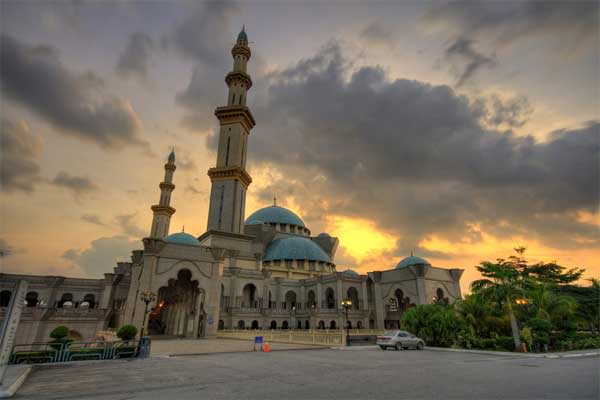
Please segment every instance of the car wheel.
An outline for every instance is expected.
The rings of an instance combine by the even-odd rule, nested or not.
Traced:
[[[399,350],[403,350],[402,344],[401,343],[397,343],[395,346],[396,350],[401,351]]]
[[[424,346],[424,343],[423,342],[419,342],[417,345],[417,350],[423,350]]]
[[[382,349],[380,350],[386,350],[387,349],[386,346],[378,346]]]

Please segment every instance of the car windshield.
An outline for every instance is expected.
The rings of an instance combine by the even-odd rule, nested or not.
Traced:
[[[384,336],[395,336],[397,332],[398,331],[386,331],[385,333],[384,331]]]

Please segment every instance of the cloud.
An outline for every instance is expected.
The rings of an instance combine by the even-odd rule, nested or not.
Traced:
[[[495,58],[486,56],[474,49],[472,41],[464,38],[459,38],[447,48],[445,52],[445,59],[450,63],[454,62],[456,64],[453,67],[457,76],[457,81],[456,86],[460,87],[469,80],[483,67],[492,68],[496,66]]]
[[[421,19],[422,25],[428,30],[452,36],[487,41],[496,49],[505,48],[513,45],[519,41],[536,39],[551,40],[554,47],[560,49],[554,53],[561,54],[563,50],[569,53],[582,52],[587,49],[597,47],[598,12],[598,2],[590,1],[529,1],[507,2],[455,1],[442,4],[434,3]]]
[[[600,123],[592,122],[578,129],[567,129],[550,134],[548,142],[540,142],[531,136],[517,136],[509,130],[498,130],[485,126],[481,119],[518,125],[520,120],[509,112],[494,109],[484,111],[474,103],[478,100],[457,94],[451,87],[404,79],[388,80],[381,68],[369,66],[353,70],[336,43],[323,48],[318,54],[284,70],[274,72],[269,80],[268,100],[264,104],[250,105],[260,125],[260,134],[252,136],[249,151],[250,169],[259,167],[276,169],[281,177],[262,187],[256,195],[267,204],[273,196],[301,205],[307,223],[323,225],[323,215],[332,214],[371,219],[379,228],[399,237],[398,252],[406,254],[432,235],[438,235],[452,242],[481,240],[481,233],[472,229],[475,224],[491,235],[506,235],[506,226],[511,226],[510,235],[521,234],[559,248],[578,248],[598,246],[597,226],[578,221],[576,212],[597,210],[599,149],[597,140]],[[211,148],[217,147],[214,135],[207,139]]]
[[[494,128],[502,127],[507,128],[515,128],[522,127],[528,120],[534,110],[526,96],[516,96],[505,99],[496,94],[492,94],[486,98],[478,98],[474,100],[472,108],[475,113],[481,113],[481,120],[486,126]]]
[[[394,40],[392,31],[380,20],[374,20],[361,31],[360,36],[363,40],[369,43],[379,45],[384,45],[390,47],[394,47]]]
[[[116,265],[116,261],[124,261],[128,260],[132,250],[141,248],[142,244],[139,240],[131,240],[124,236],[113,236],[100,238],[92,241],[89,248],[83,250],[79,249],[69,249],[64,253],[62,257],[72,262],[78,266],[87,277],[101,277],[104,273],[111,272]]]
[[[81,219],[87,222],[97,225],[103,226],[105,225],[101,220],[99,216],[91,214],[88,214],[81,216]]]
[[[126,145],[137,145],[148,151],[150,145],[139,137],[141,122],[130,103],[115,96],[105,93],[103,80],[92,72],[77,74],[67,69],[61,61],[57,49],[47,45],[31,46],[3,33],[1,37],[2,44],[0,54],[2,65],[0,74],[3,94],[12,100],[37,113],[61,132],[80,139],[93,142],[106,149],[118,149]]]
[[[18,123],[10,119],[3,117],[1,120],[1,125],[0,150],[1,154],[0,173],[0,186],[2,191],[11,192],[17,191],[32,192],[37,184],[43,181],[40,175],[40,168],[38,160],[42,152],[43,147],[42,140],[31,132],[29,127],[26,122],[22,120]]]
[[[127,45],[120,55],[116,68],[117,73],[124,78],[132,77],[138,79],[143,82],[147,82],[148,76],[148,70],[150,66],[151,56],[155,46],[151,37],[143,32],[135,32],[130,35]]]
[[[125,234],[132,237],[141,238],[146,236],[148,233],[135,224],[135,219],[138,213],[131,213],[133,214],[128,214],[116,216],[115,219],[117,223],[121,228]]]
[[[73,192],[73,194],[77,197],[97,191],[99,189],[97,185],[88,178],[84,177],[73,176],[64,171],[60,171],[56,176],[52,182],[54,185],[65,188]]]

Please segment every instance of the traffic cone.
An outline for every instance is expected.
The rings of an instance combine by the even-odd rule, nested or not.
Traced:
[[[269,342],[265,342],[263,346],[263,352],[267,353],[270,352],[270,347],[268,343]]]

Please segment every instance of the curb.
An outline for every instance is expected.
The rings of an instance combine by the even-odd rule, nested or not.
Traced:
[[[12,384],[5,389],[3,388],[0,389],[0,398],[8,398],[12,397],[23,384],[33,369],[32,367],[28,367]]]
[[[348,346],[330,347],[330,349],[346,351],[354,351],[363,350],[376,349],[379,347],[375,345],[365,345],[363,346]]]
[[[252,351],[240,350],[238,351],[233,351],[213,352],[193,353],[177,354],[173,354],[152,356],[151,358],[169,358],[185,356],[194,356],[209,355],[230,354],[253,353],[262,353],[262,351]],[[312,348],[301,348],[279,349],[271,349],[270,352],[298,351],[320,350],[324,350],[331,349],[328,347],[316,347]]]
[[[467,349],[458,349],[434,347],[425,347],[425,350],[434,351],[459,352],[464,353],[478,354],[502,356],[525,358],[547,358],[551,359],[566,358],[575,358],[600,356],[600,350],[596,351],[591,351],[583,353],[533,353],[504,352],[500,351],[475,350]]]

